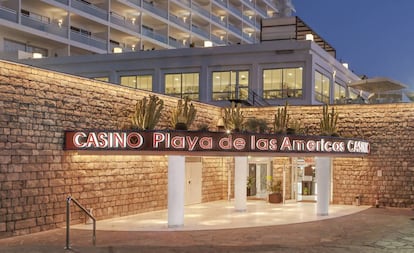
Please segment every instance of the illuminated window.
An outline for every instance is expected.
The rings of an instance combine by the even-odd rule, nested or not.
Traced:
[[[137,75],[139,76],[133,75],[135,76],[121,76],[121,85],[126,86],[133,88],[145,90],[150,91],[152,91],[152,75]]]
[[[270,69],[263,70],[263,97],[266,99],[291,98],[302,98],[302,82],[302,74],[303,70],[300,66],[299,68]]]
[[[330,81],[328,77],[316,71],[315,72],[315,99],[323,103],[329,104],[330,102]]]
[[[345,101],[346,97],[346,88],[338,83],[335,82],[334,91],[334,102],[337,104],[343,104],[347,101]]]
[[[95,80],[107,82],[109,82],[109,77],[94,77],[96,78],[92,78]]]
[[[165,94],[177,97],[182,98],[188,97],[193,100],[199,100],[199,73],[178,73],[176,74],[165,74]]]
[[[241,100],[247,100],[248,98],[249,76],[249,72],[245,70],[241,71],[228,71],[212,72],[212,100],[230,100],[234,99]]]

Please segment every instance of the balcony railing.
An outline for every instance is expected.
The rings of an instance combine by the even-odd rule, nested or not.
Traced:
[[[242,36],[242,31],[232,24],[229,23],[228,26],[230,30],[240,36]]]
[[[127,1],[132,3],[140,7],[141,7],[141,0],[127,0]]]
[[[178,40],[171,38],[169,38],[169,45],[175,48],[184,48],[189,46],[186,44],[184,44]]]
[[[92,4],[88,4],[87,2],[79,0],[72,0],[71,2],[71,6],[76,9],[80,10],[84,12],[92,15],[102,19],[107,20],[108,18],[108,13],[107,11],[97,7],[96,6]]]
[[[197,4],[193,2],[191,6],[191,8],[199,13],[201,13],[204,17],[209,18],[210,18],[210,12],[206,10]]]
[[[180,18],[174,15],[170,14],[169,16],[169,20],[175,24],[179,25],[180,26],[189,30],[190,28],[190,24],[185,22]]]
[[[0,6],[0,18],[3,19],[8,20],[13,22],[17,22],[17,12],[14,10],[7,8],[3,6]]]
[[[54,0],[56,1],[66,5],[68,5],[68,1],[70,0]]]
[[[204,37],[208,38],[210,37],[210,33],[200,28],[193,25],[191,30],[196,33]]]
[[[242,0],[243,3],[251,8],[262,15],[262,17],[267,17],[267,13],[265,11],[258,7],[254,6],[254,5],[251,1],[247,0]]]
[[[73,40],[91,46],[107,51],[107,43],[105,40],[90,36],[88,36],[84,35],[79,32],[72,30],[71,29],[70,37],[71,35],[71,40]]]
[[[168,42],[167,36],[162,34],[160,34],[156,32],[145,27],[143,27],[142,30],[142,34],[146,36],[161,42],[167,44]]]
[[[145,9],[157,15],[165,18],[166,20],[168,17],[168,12],[164,10],[157,8],[153,5],[144,1],[143,0],[143,5],[144,9]]]
[[[179,2],[183,4],[188,7],[190,7],[190,0],[177,0],[177,2]]]
[[[115,13],[111,13],[110,19],[111,23],[116,24],[122,27],[126,27],[130,29],[135,32],[139,33],[140,31],[140,27],[132,22],[132,20],[128,20],[128,19],[122,16]]]
[[[52,34],[67,38],[67,27],[62,26],[62,27],[53,24],[42,22],[38,20],[22,15],[21,18],[21,24],[25,26],[29,27]]]

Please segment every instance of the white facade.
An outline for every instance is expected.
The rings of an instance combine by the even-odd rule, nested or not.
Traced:
[[[263,18],[274,16],[278,11],[274,2],[270,0],[159,0],[150,1],[146,0],[2,0],[0,4],[0,52],[16,55],[19,51],[19,58],[28,58],[33,57],[33,53],[47,57],[106,53],[193,47],[201,47],[206,44],[219,45],[248,44],[259,42],[260,38],[260,23]]]
[[[120,54],[92,55],[25,60],[28,64],[67,73],[93,78],[97,78],[113,83],[152,91],[158,93],[181,97],[189,96],[194,100],[200,101],[221,106],[227,106],[229,100],[239,100],[251,105],[283,105],[287,99],[290,104],[301,104],[305,105],[327,103],[334,103],[339,99],[338,90],[342,91],[342,96],[348,98],[353,96],[348,84],[360,78],[345,67],[331,55],[312,41],[283,40],[266,42],[258,44],[203,48],[193,48],[125,53]],[[144,82],[143,77],[147,78],[145,85],[140,86],[136,83]],[[133,82],[127,82],[128,78],[133,78]],[[178,89],[174,93],[171,89]]]

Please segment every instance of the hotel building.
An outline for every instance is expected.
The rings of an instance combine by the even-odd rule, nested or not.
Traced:
[[[361,79],[335,58],[335,50],[308,27],[299,18],[293,17],[260,20],[277,12],[271,1],[97,1],[61,0],[25,1],[1,1],[1,26],[3,58],[21,62],[0,61],[0,214],[0,237],[26,234],[65,226],[65,199],[70,195],[93,210],[98,220],[168,208],[170,193],[168,185],[181,187],[180,206],[234,198],[246,204],[246,176],[256,178],[250,194],[258,198],[267,199],[269,179],[283,181],[284,198],[290,202],[324,200],[326,204],[355,204],[357,197],[360,204],[413,208],[413,137],[412,104],[404,103],[374,105],[359,103],[358,93],[351,84],[363,85]],[[199,114],[191,131],[205,124],[211,132],[219,129],[224,107],[231,101],[244,103],[242,110],[246,118],[262,118],[269,127],[279,105],[289,102],[291,119],[299,119],[307,137],[324,139],[319,130],[322,105],[338,103],[335,107],[339,113],[338,128],[340,135],[365,140],[370,144],[369,152],[360,156],[348,156],[339,154],[305,153],[244,154],[241,161],[236,154],[188,154],[175,161],[161,152],[124,154],[108,151],[87,153],[76,150],[64,150],[65,131],[89,131],[93,129],[120,129],[131,121],[129,117],[137,100],[154,93],[164,100],[165,110],[156,129],[170,129],[170,114],[179,99],[189,95],[193,100]],[[72,214],[73,222],[84,222],[84,217],[77,209]],[[176,175],[182,184],[168,183]],[[180,173],[171,169],[177,161]],[[213,47],[204,47],[204,42],[211,42]],[[394,82],[380,79],[386,86]],[[316,163],[318,159],[325,161],[322,167]],[[22,59],[35,57],[42,54],[42,59]]]
[[[263,18],[272,17],[279,12],[273,0],[213,0],[209,1],[199,0],[83,0],[7,0],[0,2],[0,52],[5,52],[21,58],[67,56],[91,54],[97,54],[178,48],[199,47],[206,45],[218,46],[227,45],[256,43],[260,41],[260,23]]]

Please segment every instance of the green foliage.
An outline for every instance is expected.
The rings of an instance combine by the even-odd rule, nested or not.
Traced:
[[[237,102],[237,106],[233,101],[230,108],[225,108],[224,113],[224,126],[226,130],[230,130],[238,132],[243,130],[243,126],[245,118],[244,117],[242,112],[241,111],[241,104]]]
[[[137,102],[135,106],[135,110],[130,117],[133,128],[143,130],[150,130],[154,129],[158,122],[161,116],[161,111],[163,108],[164,104],[163,100],[154,95],[149,95],[149,99],[145,97]]]
[[[328,104],[323,106],[322,118],[320,121],[320,127],[321,135],[333,136],[337,136],[337,129],[336,129],[338,117],[338,113],[335,110],[333,106],[330,113]]]
[[[177,105],[174,111],[173,112],[171,119],[171,124],[174,129],[188,130],[195,119],[197,110],[195,108],[191,101],[192,100],[187,97],[186,96],[184,100],[182,99],[178,100]]]
[[[274,184],[271,182],[270,182],[268,187],[268,191],[272,193],[281,193],[282,191],[282,182],[281,180],[277,180]]]
[[[300,121],[295,119],[295,120],[290,121],[289,126],[287,130],[288,134],[290,132],[292,134],[299,134],[303,133],[303,130],[301,129],[301,125]]]
[[[266,121],[263,119],[258,119],[254,117],[249,119],[248,118],[245,124],[246,129],[248,132],[259,133],[265,133],[268,128],[267,125]]]
[[[289,116],[287,112],[288,103],[286,102],[285,106],[282,108],[278,108],[278,109],[274,117],[274,131],[276,134],[285,133],[286,133],[287,129],[289,125]]]

